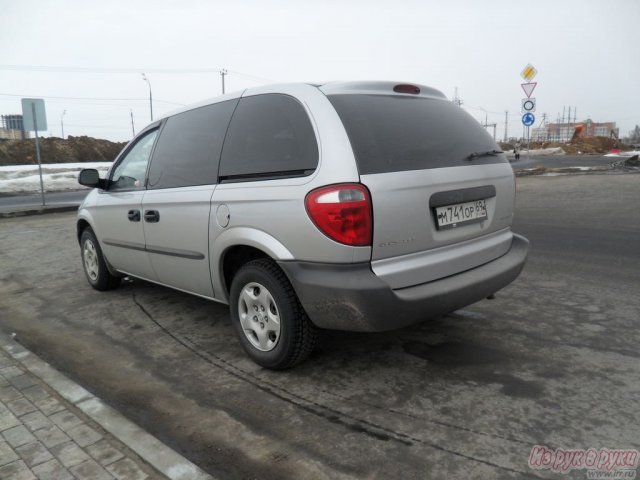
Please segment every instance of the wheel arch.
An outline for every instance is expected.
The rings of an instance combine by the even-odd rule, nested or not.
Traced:
[[[84,218],[79,218],[77,221],[77,238],[79,245],[80,243],[81,238],[83,231],[87,228],[92,228],[90,223]]]
[[[245,264],[253,260],[261,258],[271,259],[271,257],[261,250],[252,246],[242,245],[237,245],[226,249],[222,258],[222,272],[224,283],[225,293],[228,298],[233,278],[240,268]]]
[[[218,296],[221,301],[228,302],[230,287],[233,277],[240,267],[249,261],[259,258],[269,258],[275,261],[293,259],[291,252],[275,238],[265,232],[245,227],[237,227],[223,232],[217,237],[210,254],[212,278],[214,285],[214,291],[219,292]]]
[[[98,244],[100,244],[100,240],[97,235],[95,229],[87,216],[80,214],[78,218],[76,223],[78,244],[81,246],[81,238],[82,234],[87,228],[91,229],[96,237]],[[111,275],[116,276],[122,276],[110,263],[107,258],[103,251],[102,253],[107,269]],[[103,246],[99,245],[101,248]]]

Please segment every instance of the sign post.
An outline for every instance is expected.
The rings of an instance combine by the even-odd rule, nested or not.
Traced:
[[[537,82],[530,82],[537,74],[537,70],[532,64],[529,64],[521,71],[520,76],[528,83],[521,84],[521,86],[524,91],[527,98],[522,99],[521,110],[523,114],[522,119],[522,123],[527,128],[526,132],[527,142],[527,153],[530,158],[530,127],[535,123],[535,117],[533,113],[536,109],[536,98],[530,98],[537,85]]]
[[[35,139],[36,153],[39,169],[42,204],[45,207],[45,200],[41,161],[39,143],[38,130],[43,131],[47,131],[47,124],[44,100],[42,99],[21,98],[24,129],[28,131],[30,130],[35,132]]]

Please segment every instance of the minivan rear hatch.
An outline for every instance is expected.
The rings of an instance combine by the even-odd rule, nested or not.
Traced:
[[[348,135],[358,167],[361,182],[371,191],[373,211],[373,226],[372,268],[395,288],[421,283],[460,272],[490,261],[506,252],[511,242],[511,226],[514,197],[514,175],[506,157],[483,127],[462,109],[431,89],[419,94],[397,94],[390,84],[384,92],[368,90],[361,94],[349,88],[342,93],[335,87],[325,92],[340,117]]]

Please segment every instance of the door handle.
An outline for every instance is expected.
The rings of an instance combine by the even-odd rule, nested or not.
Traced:
[[[138,210],[129,210],[128,215],[128,217],[129,221],[134,222],[139,222],[141,218],[140,215],[140,211]]]
[[[159,222],[160,218],[159,212],[156,210],[146,210],[144,214],[144,218],[146,222],[151,223],[155,223]]]

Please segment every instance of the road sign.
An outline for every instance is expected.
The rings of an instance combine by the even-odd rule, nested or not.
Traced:
[[[520,74],[522,78],[528,82],[530,82],[537,74],[537,70],[531,64],[527,64],[527,66],[522,70],[521,74]]]
[[[39,144],[38,131],[47,131],[47,125],[44,99],[21,98],[23,118],[23,129],[26,131],[35,131],[35,138],[36,156],[39,168],[39,172],[41,192],[42,205],[45,206],[45,202],[43,178],[41,161]]]
[[[522,112],[524,113],[531,112],[535,112],[536,110],[536,99],[534,98],[524,98],[526,99],[522,99]]]
[[[528,127],[534,124],[535,120],[535,117],[533,113],[525,113],[522,117],[522,121],[523,125]]]
[[[521,86],[525,93],[528,98],[531,97],[532,94],[534,90],[537,85],[537,82],[529,82],[531,83],[527,83],[521,84]]]
[[[23,119],[23,127],[25,131],[47,131],[47,124],[44,100],[43,99],[21,98]]]

